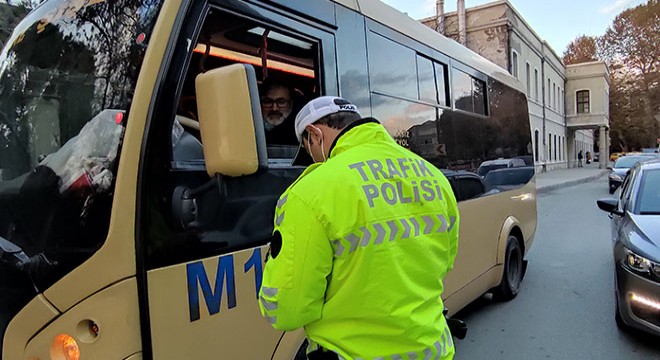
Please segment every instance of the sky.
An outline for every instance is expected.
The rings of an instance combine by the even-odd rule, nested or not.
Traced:
[[[597,36],[603,35],[616,16],[624,10],[646,2],[646,0],[508,0],[513,6],[538,35],[550,45],[561,58],[569,43],[580,35]],[[435,0],[382,0],[382,1],[415,19],[419,19],[435,15]],[[465,0],[465,7],[469,8],[491,2],[494,0]],[[445,12],[456,11],[457,0],[444,0]]]

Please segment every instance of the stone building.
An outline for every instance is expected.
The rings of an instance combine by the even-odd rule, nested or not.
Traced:
[[[606,64],[597,62],[565,66],[555,51],[540,37],[507,0],[497,1],[466,9],[459,0],[457,12],[443,13],[443,1],[438,1],[438,16],[422,19],[422,23],[463,44],[508,71],[524,84],[526,90],[533,143],[534,158],[537,171],[546,171],[577,166],[578,152],[586,153],[600,150],[600,167],[606,167],[608,157],[609,99],[609,74]],[[602,144],[597,143],[602,138]]]

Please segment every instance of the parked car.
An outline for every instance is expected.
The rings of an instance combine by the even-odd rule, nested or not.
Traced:
[[[613,162],[617,160],[620,157],[625,156],[625,153],[621,152],[615,152],[611,154],[609,160]]]
[[[638,162],[648,160],[653,158],[656,154],[641,154],[636,155],[629,155],[622,157],[618,158],[612,167],[607,167],[610,171],[608,177],[608,181],[609,193],[612,194],[620,187],[627,172],[630,168]]]
[[[622,190],[617,198],[600,199],[596,202],[599,208],[609,213],[611,218],[613,250],[615,266],[615,292],[616,306],[615,319],[618,326],[623,329],[636,328],[660,337],[660,159],[635,164],[631,169],[622,186]]]
[[[594,153],[593,161],[596,162],[600,161],[599,160],[599,153]]]
[[[499,158],[501,159],[491,160],[485,161],[481,163],[477,170],[477,174],[483,177],[485,177],[488,172],[493,170],[505,168],[519,167],[526,166],[525,160],[520,158]]]
[[[441,169],[442,172],[449,181],[455,196],[458,201],[467,200],[479,197],[485,194],[488,190],[488,189],[482,178],[475,173],[462,170],[455,170]]]
[[[486,185],[503,190],[518,187],[529,182],[535,174],[535,170],[533,166],[527,166],[523,167],[519,167],[498,169],[489,171],[484,178]]]

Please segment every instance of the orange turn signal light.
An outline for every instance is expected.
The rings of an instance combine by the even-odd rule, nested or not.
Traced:
[[[51,347],[50,351],[50,355],[52,360],[80,360],[80,349],[76,341],[72,336],[65,334],[60,334],[54,338]]]

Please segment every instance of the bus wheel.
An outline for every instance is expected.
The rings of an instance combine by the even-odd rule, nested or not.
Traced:
[[[497,301],[507,301],[516,297],[520,289],[523,275],[523,253],[518,239],[514,235],[509,235],[507,242],[503,275],[501,282],[498,286],[492,289],[493,299]]]
[[[306,338],[301,345],[294,358],[294,360],[307,360],[307,356],[306,353],[308,344],[308,340]]]

